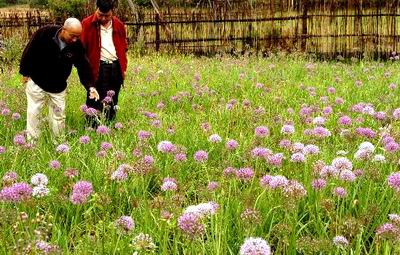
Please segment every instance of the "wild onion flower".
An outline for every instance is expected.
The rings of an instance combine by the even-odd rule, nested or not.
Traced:
[[[48,183],[48,179],[46,175],[41,173],[37,173],[35,174],[31,177],[31,181],[32,185],[37,186],[41,185],[46,186]]]
[[[208,160],[208,154],[207,152],[203,150],[200,150],[196,152],[195,151],[194,158],[197,162],[204,162]]]
[[[169,141],[162,141],[158,144],[157,148],[159,152],[166,153],[172,153],[176,151],[176,146]]]
[[[241,255],[268,255],[272,254],[271,249],[268,243],[264,239],[256,237],[250,237],[245,239],[244,243],[241,245],[239,253]]]
[[[345,247],[349,245],[349,241],[343,236],[342,236],[338,235],[340,236],[335,236],[333,239],[333,244],[338,247]]]
[[[131,216],[122,216],[117,220],[116,220],[115,224],[118,229],[125,233],[127,233],[131,231],[135,228],[135,224],[134,221]]]

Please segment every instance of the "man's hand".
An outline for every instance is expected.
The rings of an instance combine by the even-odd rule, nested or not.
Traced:
[[[95,99],[93,100],[98,101],[100,97],[99,96],[99,95],[97,91],[94,87],[90,87],[89,90],[89,99]]]
[[[23,76],[21,80],[21,81],[23,84],[27,83],[30,77],[26,76]]]

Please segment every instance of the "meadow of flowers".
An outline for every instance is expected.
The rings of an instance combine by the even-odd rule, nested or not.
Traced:
[[[68,87],[66,134],[64,139],[53,140],[44,120],[42,137],[33,145],[24,138],[26,98],[15,66],[10,73],[0,75],[0,168],[1,172],[0,205],[0,254],[323,254],[395,254],[400,252],[400,151],[400,113],[399,62],[317,62],[302,56],[274,56],[267,59],[218,57],[210,59],[179,56],[153,56],[131,58],[126,82],[121,94],[117,121],[109,125],[101,125],[96,129],[85,128],[83,116],[97,114],[85,105],[85,93],[75,74],[70,78]]]

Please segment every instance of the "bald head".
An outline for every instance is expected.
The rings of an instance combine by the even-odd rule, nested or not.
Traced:
[[[82,27],[81,23],[78,19],[74,18],[70,18],[66,19],[62,28],[62,30],[60,34],[60,37],[65,43],[70,44],[71,44],[77,41],[79,38],[82,32]]]
[[[74,18],[71,17],[71,18],[66,19],[64,23],[63,28],[68,30],[71,29],[82,29],[82,27],[81,23],[78,19]]]

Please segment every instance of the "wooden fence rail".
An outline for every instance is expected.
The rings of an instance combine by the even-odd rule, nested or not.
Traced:
[[[300,51],[330,57],[345,56],[364,56],[383,57],[388,56],[400,48],[400,23],[399,0],[388,0],[383,3],[377,1],[366,4],[360,0],[339,1],[335,0],[315,1],[318,5],[311,6],[308,1],[265,0],[261,8],[251,8],[216,10],[202,8],[194,9],[168,9],[157,12],[150,10],[140,12],[138,18],[125,20],[130,44],[134,47],[141,47],[145,50],[166,51],[174,51],[199,54],[212,54],[222,52],[232,52],[239,54],[245,52],[260,53],[267,53],[271,51],[282,50],[290,52]],[[18,35],[22,40],[26,40],[38,27],[55,22],[47,16],[36,12],[24,15],[4,17],[0,15],[0,34],[5,37]]]

